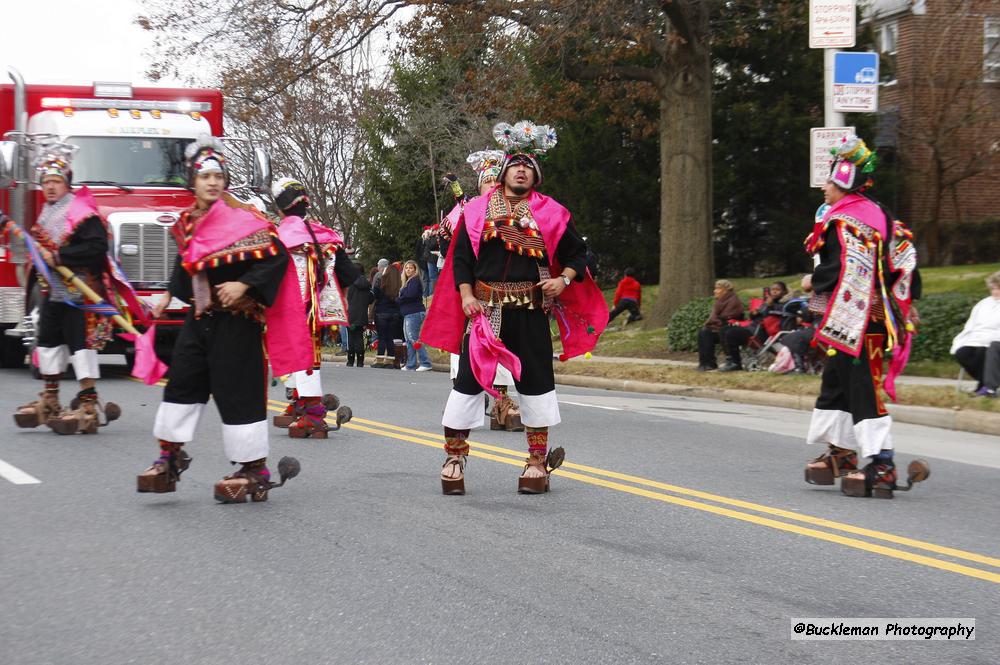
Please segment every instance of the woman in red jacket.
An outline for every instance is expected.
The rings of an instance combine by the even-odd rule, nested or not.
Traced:
[[[624,276],[617,285],[613,302],[614,306],[609,315],[609,322],[625,310],[629,310],[628,324],[643,319],[640,312],[641,300],[641,285],[634,277],[635,270],[630,267],[625,269]]]

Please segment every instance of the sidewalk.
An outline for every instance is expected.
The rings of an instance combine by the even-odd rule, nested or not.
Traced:
[[[673,395],[810,411],[814,408],[815,395],[804,396],[758,391],[661,383],[566,374],[559,374],[557,362],[555,378],[557,384],[579,387],[638,393]],[[894,404],[889,403],[887,407],[895,421],[931,427],[1000,436],[1000,414],[978,411]],[[662,359],[592,356],[589,360],[579,356],[565,362],[627,363],[645,365],[662,365],[695,368],[694,362]],[[902,384],[939,386],[970,390],[975,387],[972,381],[959,382],[955,380],[930,377],[903,376],[896,380]],[[346,356],[323,353],[322,361],[342,363],[346,361]],[[433,366],[435,371],[449,372],[449,364],[436,362]]]
[[[816,396],[802,396],[768,392],[640,381],[562,374],[557,371],[555,379],[559,384],[591,388],[655,394],[667,394],[812,411]],[[889,403],[887,407],[895,421],[932,427],[1000,436],[1000,414],[978,411],[894,404]],[[632,363],[646,365],[664,365],[695,368],[696,363],[676,360],[593,356],[589,359],[578,357],[565,362]],[[930,377],[902,376],[896,380],[901,384],[938,386],[970,390],[976,387],[972,381],[959,382],[955,380]]]
[[[579,356],[565,362],[581,362],[618,363],[646,365],[660,365],[678,367],[695,368],[697,363],[690,361],[662,359],[598,356],[594,355],[589,360]],[[946,387],[970,391],[975,388],[975,381],[967,380],[959,382],[955,379],[947,379],[932,377],[902,375],[896,379],[898,384]]]

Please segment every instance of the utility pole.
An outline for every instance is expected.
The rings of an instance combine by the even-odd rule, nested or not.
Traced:
[[[824,51],[824,127],[840,127],[844,126],[845,118],[845,114],[834,110],[833,100],[834,78],[834,65],[836,49],[826,48]]]

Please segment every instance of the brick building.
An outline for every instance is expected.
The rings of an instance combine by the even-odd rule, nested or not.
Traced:
[[[934,264],[1000,260],[1000,0],[862,0],[863,26],[869,28],[881,57],[878,129],[873,143],[886,158],[885,166],[896,171],[898,186],[894,203],[900,217],[913,225],[925,259]]]

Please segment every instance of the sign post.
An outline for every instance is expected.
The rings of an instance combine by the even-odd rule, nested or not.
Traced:
[[[834,52],[832,49],[853,47],[856,42],[856,0],[810,0],[809,27],[809,48],[825,48],[824,59],[824,124],[828,127],[842,126],[844,122],[843,114],[834,110],[833,97]]]
[[[853,48],[856,42],[856,0],[809,0],[809,48],[824,48],[824,128],[812,128],[810,139],[811,171],[810,177],[811,187],[822,187],[828,178],[831,161],[830,149],[839,145],[842,139],[854,133],[854,127],[846,127],[843,113],[835,109],[834,98],[835,48]]]
[[[814,188],[822,187],[827,181],[833,159],[830,151],[839,146],[844,139],[855,133],[855,127],[824,127],[822,128],[812,128],[810,138],[811,182],[810,186]]]

